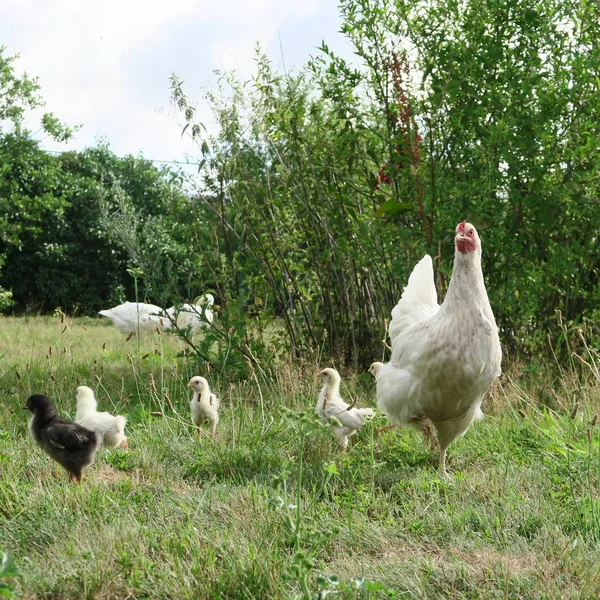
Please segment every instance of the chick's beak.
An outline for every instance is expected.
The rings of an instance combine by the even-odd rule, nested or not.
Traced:
[[[23,405],[22,408],[25,410],[29,410],[29,407],[27,405]]]
[[[193,386],[193,385],[190,381],[187,385],[187,387],[192,388]]]

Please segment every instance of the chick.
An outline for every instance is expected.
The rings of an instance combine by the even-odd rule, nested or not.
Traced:
[[[77,409],[75,418],[75,422],[95,432],[101,439],[101,443],[110,448],[114,448],[120,445],[127,451],[128,445],[124,431],[126,422],[126,418],[120,415],[114,416],[106,412],[97,412],[97,404],[93,390],[86,386],[79,386],[77,389]]]
[[[216,427],[219,419],[218,415],[219,401],[215,394],[211,393],[206,378],[199,376],[193,376],[187,385],[192,388],[194,392],[190,405],[192,422],[198,427],[198,437],[200,434],[200,426],[204,421],[208,421],[211,427],[211,436],[214,440],[216,433]]]
[[[35,442],[54,460],[66,469],[69,474],[69,480],[74,479],[80,483],[82,470],[93,463],[95,457],[101,441],[100,437],[94,432],[77,424],[62,418],[58,414],[51,399],[44,395],[37,394],[29,397],[24,407],[35,415],[29,420],[29,431]]]
[[[324,384],[318,397],[316,411],[323,423],[327,423],[333,420],[338,424],[333,426],[333,430],[338,439],[339,448],[346,450],[348,443],[348,438],[356,433],[364,424],[366,420],[374,416],[374,411],[370,408],[357,408],[346,403],[340,396],[340,390],[341,378],[338,372],[332,368],[326,368],[317,374],[323,377]]]
[[[370,366],[368,370],[369,373],[376,379],[381,369],[384,365],[382,362],[373,362]]]

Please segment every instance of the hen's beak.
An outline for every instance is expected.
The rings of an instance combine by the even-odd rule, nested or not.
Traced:
[[[21,409],[29,410],[29,407],[27,405],[25,405],[21,407],[23,408]]]

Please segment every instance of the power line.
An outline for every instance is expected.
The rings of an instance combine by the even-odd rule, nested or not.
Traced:
[[[202,164],[200,163],[169,160],[151,159],[143,157],[139,160],[144,160],[149,162],[163,164],[172,164],[188,166],[199,166]],[[70,151],[62,151],[50,150],[41,148],[41,150],[49,154],[60,155],[69,152],[76,152],[80,153],[81,152],[76,150]],[[123,159],[127,157],[121,156],[117,156],[117,158]],[[127,155],[133,157],[133,155]]]

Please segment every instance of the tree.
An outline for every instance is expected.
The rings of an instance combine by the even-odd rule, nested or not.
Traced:
[[[243,298],[244,303],[281,318],[291,350],[302,355],[321,349],[356,366],[380,354],[384,322],[423,251],[433,253],[442,296],[452,266],[454,225],[466,217],[480,229],[484,244],[484,268],[492,301],[505,345],[527,352],[541,348],[559,307],[569,320],[586,321],[596,317],[600,285],[599,226],[597,216],[600,104],[598,68],[600,61],[598,3],[480,0],[452,3],[424,0],[342,0],[343,28],[362,64],[357,69],[322,45],[321,54],[298,74],[278,75],[259,53],[255,80],[243,83],[226,74],[223,79],[230,91],[212,99],[221,128],[219,135],[207,139],[178,80],[173,81],[173,96],[202,152],[205,179],[203,196],[215,243],[201,254],[202,267],[216,273],[226,299]]]
[[[120,159],[104,145],[78,152],[68,152],[54,157],[42,151],[36,142],[7,134],[2,140],[7,148],[5,164],[6,175],[0,179],[0,192],[14,207],[22,205],[44,207],[40,213],[14,211],[10,218],[19,234],[19,239],[7,240],[0,247],[7,257],[2,279],[3,285],[11,289],[18,309],[52,310],[59,305],[63,310],[91,313],[127,299],[134,299],[133,281],[126,271],[131,267],[145,267],[157,282],[168,272],[176,290],[181,289],[185,260],[177,260],[185,255],[181,240],[174,239],[180,221],[178,211],[185,209],[187,198],[170,173],[156,169],[149,161],[129,156]],[[120,230],[106,215],[125,206],[129,221]],[[160,296],[162,289],[149,286],[140,290],[140,300],[147,295]]]
[[[51,159],[36,152],[37,144],[28,138],[28,133],[23,127],[23,121],[26,111],[43,105],[40,95],[37,80],[29,78],[27,74],[17,75],[13,64],[18,57],[5,57],[5,48],[0,45],[0,272],[5,261],[7,248],[19,246],[23,236],[34,236],[41,231],[40,224],[62,210],[63,204],[60,198],[54,197],[53,166]],[[55,139],[64,141],[72,135],[72,129],[63,125],[51,112],[42,115],[41,128]],[[10,293],[0,288],[0,309],[9,305]]]

